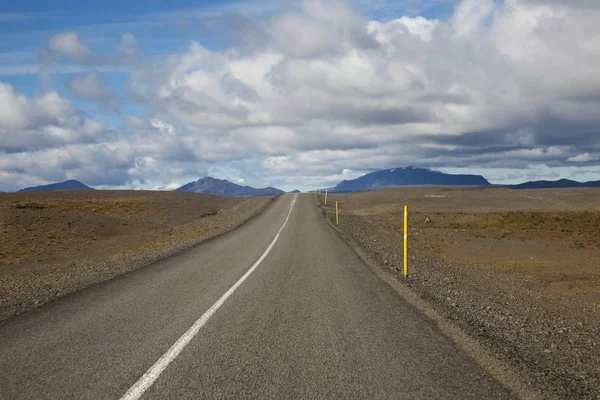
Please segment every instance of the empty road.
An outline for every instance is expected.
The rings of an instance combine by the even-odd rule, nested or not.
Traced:
[[[58,300],[35,311],[0,323],[0,399],[126,399],[281,398],[500,399],[515,397],[452,342],[433,323],[408,304],[370,270],[323,220],[311,195],[282,195],[265,211],[235,231],[147,267]]]

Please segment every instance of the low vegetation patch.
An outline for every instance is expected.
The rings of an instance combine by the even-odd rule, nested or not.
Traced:
[[[29,192],[0,194],[0,320],[34,308],[66,294],[130,271],[230,230],[247,220],[268,205],[273,198],[229,198],[193,193],[138,191],[63,191]]]
[[[493,213],[412,213],[413,225],[422,228],[440,228],[466,230],[474,232],[482,230],[489,231],[499,238],[508,237],[513,237],[521,239],[540,239],[566,241],[573,241],[586,246],[600,246],[600,212],[595,211],[569,212],[537,212],[515,211],[516,212]]]
[[[145,212],[147,208],[142,201],[134,199],[114,199],[106,200],[102,199],[96,200],[90,199],[86,200],[44,201],[19,201],[13,204],[16,209],[43,210],[53,210],[65,212],[90,213],[94,213],[112,216],[123,216]]]

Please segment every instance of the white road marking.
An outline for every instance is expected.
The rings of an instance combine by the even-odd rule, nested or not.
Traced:
[[[286,219],[271,243],[262,255],[246,273],[214,304],[183,334],[159,360],[154,363],[150,368],[121,398],[121,400],[136,400],[140,398],[146,390],[150,388],[160,375],[185,347],[197,334],[210,318],[261,263],[270,252],[278,240],[281,233],[288,221],[292,210],[296,202],[297,194],[293,198]]]

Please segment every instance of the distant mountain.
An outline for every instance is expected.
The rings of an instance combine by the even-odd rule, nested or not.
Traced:
[[[301,193],[301,191],[297,189],[296,190],[289,192],[292,193]]]
[[[600,181],[579,182],[571,180],[565,179],[561,179],[556,181],[547,181],[543,180],[539,181],[531,181],[520,184],[507,186],[513,189],[539,189],[562,188],[573,188],[596,187],[600,187]]]
[[[364,191],[389,187],[408,186],[489,186],[491,184],[483,177],[479,175],[458,175],[448,174],[433,170],[423,168],[409,167],[397,168],[373,172],[352,180],[345,180],[336,185],[333,191],[338,192]]]
[[[67,181],[45,185],[38,186],[25,188],[26,189],[19,190],[19,192],[42,191],[70,190],[94,190],[94,189],[77,180],[67,180]]]
[[[197,181],[189,183],[176,190],[182,192],[189,192],[218,195],[228,197],[238,197],[269,196],[283,194],[284,192],[278,189],[270,187],[258,189],[247,186],[243,186],[235,184],[226,180],[217,179],[210,177],[205,177]]]

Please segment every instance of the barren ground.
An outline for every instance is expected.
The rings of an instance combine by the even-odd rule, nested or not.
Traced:
[[[71,292],[129,271],[232,229],[256,214],[270,203],[273,198],[228,198],[190,193],[135,191],[58,191],[0,194],[0,319],[26,311]]]
[[[506,362],[521,372],[531,385],[542,388],[549,397],[564,398],[595,398],[600,395],[600,219],[600,189],[511,190],[505,189],[400,188],[352,194],[330,195],[326,211],[333,220],[334,201],[339,201],[341,232],[372,256],[391,274],[399,274],[402,264],[402,217],[404,204],[409,206],[409,249],[410,276],[407,283],[423,297],[432,303]]]

